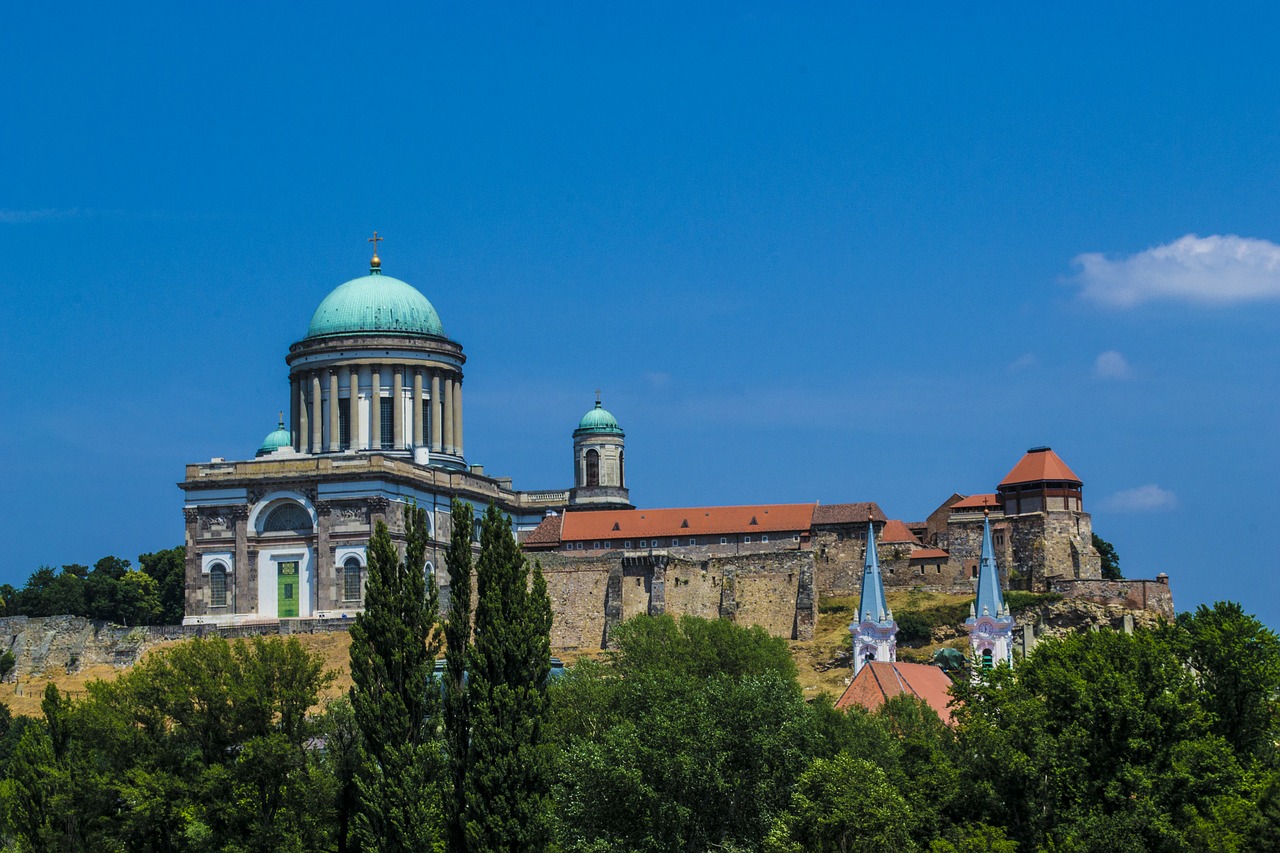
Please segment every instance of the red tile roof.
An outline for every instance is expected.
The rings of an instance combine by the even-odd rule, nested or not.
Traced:
[[[949,558],[949,552],[939,549],[918,549],[910,554],[910,559],[915,560],[921,560],[925,559],[932,560],[944,560]]]
[[[837,702],[836,708],[844,710],[856,704],[871,710],[877,709],[889,698],[905,693],[913,695],[927,703],[947,725],[951,725],[953,721],[949,706],[951,680],[940,668],[929,665],[901,662],[872,662],[865,664]]]
[[[919,545],[920,541],[907,527],[901,520],[888,520],[882,530],[880,542],[885,543],[907,543]]]
[[[544,518],[542,522],[533,530],[527,533],[521,541],[521,545],[552,545],[557,546],[561,543],[560,537],[563,515],[552,515]]]
[[[628,538],[693,536],[808,531],[812,522],[815,504],[783,504],[730,507],[705,507],[568,512],[563,517],[560,541],[598,540]]]
[[[966,509],[980,509],[984,507],[996,508],[998,505],[997,496],[994,494],[976,494],[964,498],[951,504],[950,508],[952,511]]]
[[[875,502],[854,503],[823,505],[817,505],[814,509],[812,519],[812,525],[865,524],[872,521],[884,522],[888,519]]]
[[[1064,481],[1083,482],[1049,447],[1030,449],[998,485],[1003,486],[1042,481]]]

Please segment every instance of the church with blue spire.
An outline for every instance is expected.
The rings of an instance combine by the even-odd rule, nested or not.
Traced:
[[[1003,598],[992,538],[989,515],[985,515],[984,520],[975,602],[971,606],[971,613],[965,624],[969,632],[971,655],[985,670],[999,663],[1013,664],[1013,640],[1014,620]]]
[[[854,635],[854,659],[853,663],[855,676],[870,661],[891,662],[896,661],[896,645],[897,625],[887,604],[877,551],[874,524],[869,522],[857,621],[850,625],[850,630]]]

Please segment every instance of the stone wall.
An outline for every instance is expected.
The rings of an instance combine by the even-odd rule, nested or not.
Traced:
[[[619,622],[640,614],[692,615],[707,618],[727,618],[745,625],[760,625],[772,634],[790,639],[811,639],[816,613],[813,554],[804,549],[694,560],[662,551],[618,552],[609,556],[576,557],[556,551],[537,554],[546,576],[553,609],[552,647],[558,649],[600,648],[607,643],[608,631]]]
[[[1088,580],[1059,579],[1049,582],[1049,591],[1060,594],[1069,599],[1087,601],[1106,606],[1115,606],[1134,611],[1147,611],[1170,620],[1175,618],[1171,587],[1166,580]]]
[[[220,635],[229,639],[280,634],[320,633],[349,630],[353,619],[306,619],[265,622],[221,628],[211,625],[142,626],[130,628],[72,616],[28,617],[15,616],[0,618],[0,649],[12,651],[15,657],[15,666],[5,679],[13,682],[17,677],[40,676],[53,668],[72,673],[87,667],[106,665],[122,668],[134,665],[153,647],[162,642],[205,636]]]

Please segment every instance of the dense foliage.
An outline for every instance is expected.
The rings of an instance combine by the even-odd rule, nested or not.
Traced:
[[[1099,554],[1101,559],[1100,565],[1102,577],[1109,580],[1119,580],[1123,578],[1120,566],[1119,556],[1113,544],[1103,539],[1098,534],[1092,533],[1092,544]]]
[[[179,547],[139,555],[139,568],[133,569],[130,561],[111,556],[103,557],[91,568],[78,564],[63,565],[59,571],[47,566],[36,569],[21,590],[7,584],[0,585],[0,616],[37,616],[74,615],[126,625],[161,624],[180,624],[184,614],[185,548]]]
[[[922,853],[1121,851],[1266,851],[1280,846],[1280,771],[1276,759],[1280,639],[1233,603],[1202,607],[1171,624],[1129,635],[1105,630],[1042,641],[1025,661],[954,685],[956,724],[949,727],[927,706],[904,694],[875,710],[836,710],[830,697],[805,697],[786,644],[758,629],[687,617],[636,617],[610,631],[614,646],[600,658],[585,658],[546,688],[546,584],[511,545],[505,519],[490,510],[482,525],[474,630],[458,609],[446,625],[455,674],[418,692],[388,676],[378,703],[360,694],[320,707],[321,666],[290,640],[196,640],[159,652],[112,683],[94,685],[76,701],[50,690],[40,719],[12,718],[0,710],[0,804],[7,841],[19,850],[391,850],[388,841],[346,830],[366,809],[373,736],[430,745],[432,757],[393,784],[424,816],[417,849],[493,850],[636,851],[899,851]],[[431,585],[410,580],[417,547],[407,541],[403,558],[380,541],[384,597],[368,601],[377,620],[401,614],[381,631],[411,638],[360,654],[399,649],[398,663],[419,672],[418,652],[433,648]],[[447,562],[460,579],[470,568],[470,506],[455,507],[456,548]],[[394,734],[370,728],[369,712],[377,708]],[[457,714],[443,714],[434,698],[442,692]],[[418,703],[417,724],[401,711]]]
[[[425,509],[410,505],[405,512],[404,559],[398,555],[384,521],[377,522],[367,550],[368,572],[364,607],[351,630],[351,703],[360,735],[361,755],[356,780],[354,834],[360,849],[407,853],[429,849],[441,832],[442,814],[436,797],[423,795],[438,788],[441,771],[436,736],[438,717],[438,693],[428,688],[440,642],[436,630],[437,598],[434,578],[427,578],[425,552],[428,535]]]

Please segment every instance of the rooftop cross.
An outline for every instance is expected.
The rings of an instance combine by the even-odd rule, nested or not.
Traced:
[[[367,241],[374,244],[374,249],[371,261],[371,267],[375,269],[380,268],[380,259],[377,253],[377,243],[382,241],[386,238],[379,237],[376,229],[373,233],[373,237],[367,239]]]

